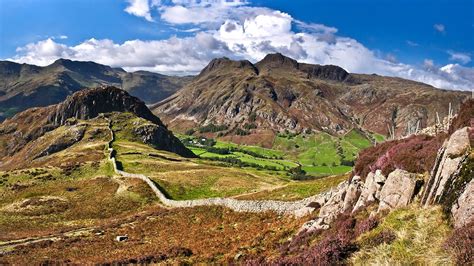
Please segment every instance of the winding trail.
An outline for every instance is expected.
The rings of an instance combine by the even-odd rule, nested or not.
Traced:
[[[108,159],[113,165],[114,172],[118,175],[129,178],[136,178],[145,182],[159,199],[164,206],[175,208],[186,208],[200,206],[209,206],[213,205],[226,207],[238,212],[261,212],[272,211],[279,214],[292,215],[299,217],[311,213],[314,209],[314,207],[310,206],[310,203],[315,202],[322,204],[327,201],[331,191],[312,196],[298,201],[290,202],[270,200],[238,200],[234,198],[213,198],[190,200],[184,200],[180,201],[169,199],[158,185],[146,175],[140,174],[129,173],[118,168],[116,157],[116,152],[113,148],[113,143],[115,140],[115,136],[112,127],[112,123],[108,118],[108,127],[111,135],[110,140],[107,145]]]

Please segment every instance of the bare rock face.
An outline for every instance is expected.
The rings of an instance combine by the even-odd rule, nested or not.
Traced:
[[[439,150],[435,165],[432,171],[431,176],[424,193],[422,201],[425,205],[444,203],[450,205],[454,202],[447,198],[451,198],[452,194],[458,192],[460,187],[456,187],[459,182],[456,182],[463,164],[465,164],[471,149],[469,135],[469,128],[465,127],[454,132],[449,139],[445,141],[441,149]],[[471,180],[465,180],[460,185],[463,187]]]
[[[351,211],[353,207],[356,203],[360,197],[363,185],[359,176],[354,176],[348,186],[346,192],[344,199],[342,212],[344,212]]]
[[[414,195],[415,190],[417,181],[416,174],[410,173],[401,169],[397,169],[390,173],[380,193],[380,201],[379,205],[378,212],[386,210],[390,210],[401,207],[407,206],[411,201]]]
[[[451,211],[455,227],[458,228],[468,224],[474,220],[474,180],[471,180],[461,195],[452,206]]]
[[[385,183],[386,178],[379,169],[375,173],[371,172],[367,175],[365,182],[362,188],[361,194],[357,202],[354,207],[353,212],[357,211],[371,203],[379,201],[380,197],[380,193]]]
[[[322,229],[328,229],[331,222],[335,220],[339,214],[343,212],[344,206],[344,202],[348,188],[351,184],[347,181],[340,184],[336,188],[331,190],[332,191],[327,192],[323,202],[317,202],[323,207],[321,207],[317,218],[309,221],[304,224],[301,229],[302,230],[310,231]]]
[[[195,157],[195,155],[188,149],[183,146],[181,142],[168,131],[163,127],[153,124],[139,126],[133,129],[133,133],[140,138],[143,143],[148,144],[153,146],[157,149],[170,151],[185,157]]]

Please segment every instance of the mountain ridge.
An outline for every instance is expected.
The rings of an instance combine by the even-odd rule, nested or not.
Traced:
[[[69,95],[84,88],[105,85],[110,85],[119,87],[142,99],[149,104],[165,98],[170,95],[190,81],[191,77],[174,77],[146,71],[128,72],[120,68],[115,68],[90,61],[75,61],[67,59],[59,59],[49,65],[44,67],[26,64],[21,64],[9,61],[0,61],[0,116],[1,120],[27,108],[43,106],[59,103]]]
[[[349,73],[338,66],[325,66],[300,63],[281,54],[271,54],[254,64],[246,60],[235,61],[227,58],[213,59],[193,81],[166,99],[151,106],[152,111],[159,116],[174,129],[182,131],[202,125],[213,124],[225,124],[229,129],[223,135],[234,135],[238,129],[241,134],[245,124],[253,128],[244,134],[252,135],[264,131],[273,131],[273,134],[286,130],[293,132],[325,131],[333,135],[342,134],[353,128],[364,129],[372,132],[388,135],[388,128],[394,127],[397,137],[404,134],[418,125],[422,127],[433,125],[436,119],[436,111],[440,117],[447,116],[449,102],[455,111],[463,101],[469,97],[468,92],[441,90],[422,83],[396,78],[371,75]]]

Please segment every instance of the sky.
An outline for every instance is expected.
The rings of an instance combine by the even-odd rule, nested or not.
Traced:
[[[0,59],[45,66],[60,58],[84,61],[93,61],[131,71],[144,70],[175,75],[197,74],[213,58],[225,56],[234,59],[246,59],[256,63],[269,53],[280,52],[301,62],[338,65],[350,72],[396,76],[427,83],[440,88],[466,90],[474,90],[474,0],[357,0],[119,0],[0,0]]]

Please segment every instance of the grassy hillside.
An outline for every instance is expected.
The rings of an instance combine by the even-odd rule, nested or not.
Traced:
[[[355,130],[351,130],[346,135],[339,137],[334,137],[324,132],[312,134],[280,134],[276,136],[273,142],[273,148],[269,149],[256,146],[240,145],[234,143],[192,136],[180,135],[180,138],[185,145],[192,150],[194,154],[204,159],[224,162],[261,169],[277,171],[287,171],[300,165],[307,175],[318,177],[324,176],[345,174],[350,171],[359,151],[368,147],[372,146],[371,141],[361,133]],[[371,136],[378,141],[383,140],[383,136],[379,135]]]

